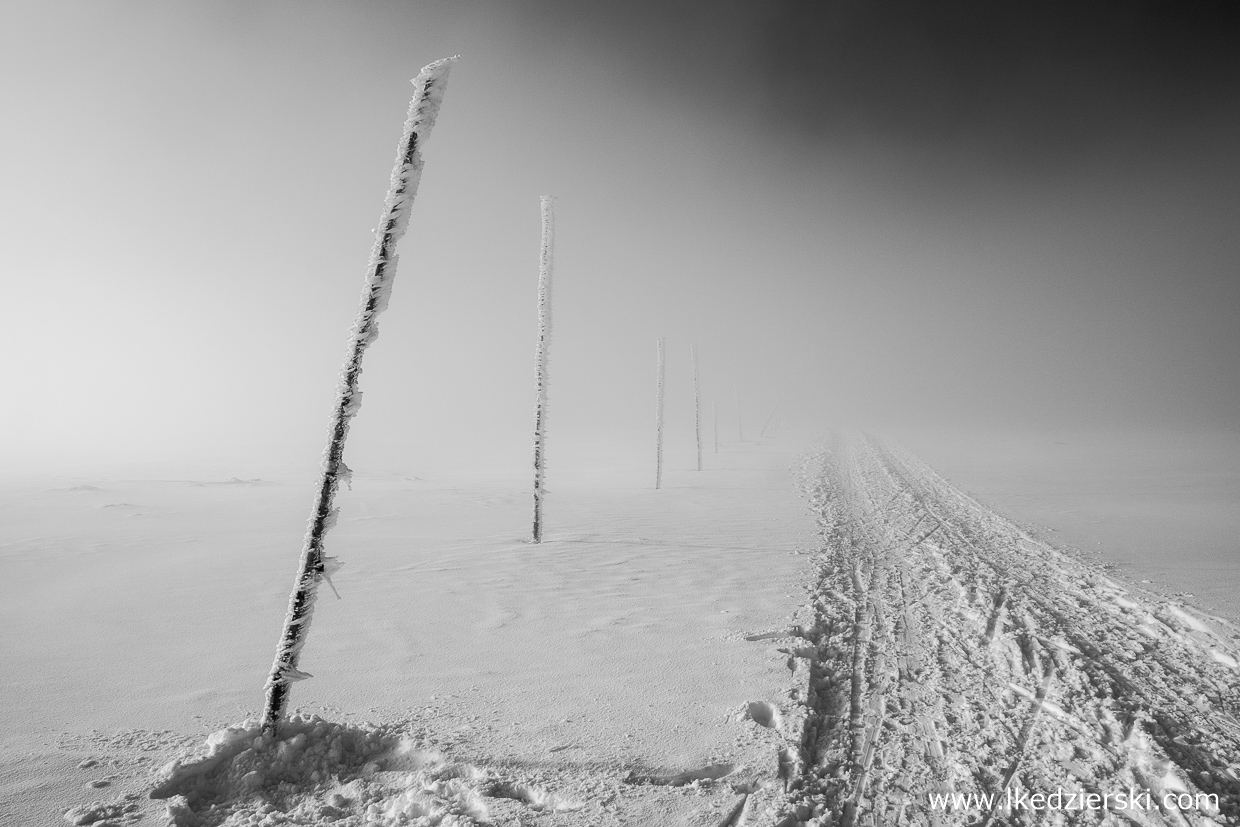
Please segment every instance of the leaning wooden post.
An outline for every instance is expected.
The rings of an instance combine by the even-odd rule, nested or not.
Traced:
[[[764,437],[767,430],[789,393],[795,385],[796,380],[799,376],[805,364],[804,362],[799,365],[777,400],[776,404],[759,433],[759,439]]]
[[[698,374],[698,366],[696,346],[691,344],[691,356],[693,376],[694,405],[695,419],[695,432],[697,455],[697,471],[702,471],[702,447],[700,401]]]
[[[426,66],[412,82],[415,86],[381,218],[368,266],[360,307],[351,334],[349,352],[340,375],[337,399],[329,427],[329,435],[322,462],[322,473],[273,667],[268,680],[262,726],[265,733],[274,734],[286,708],[290,683],[311,676],[298,669],[299,657],[307,637],[319,582],[330,577],[341,563],[323,553],[323,537],[335,523],[338,511],[332,504],[342,478],[347,481],[351,473],[343,461],[343,449],[351,420],[361,405],[361,394],[358,388],[363,352],[377,337],[377,317],[387,305],[397,265],[396,244],[405,233],[423,165],[419,147],[432,130],[441,103],[451,65],[457,57],[443,59]]]
[[[785,394],[778,399],[775,406],[765,422],[759,433],[759,441],[765,436],[766,432],[778,411],[783,402]]]
[[[664,408],[664,375],[665,371],[664,340],[661,336],[657,341],[657,371],[656,394],[656,474],[655,489],[661,488],[663,457],[663,430]]]
[[[538,334],[536,350],[536,404],[534,430],[534,476],[532,541],[540,544],[542,536],[542,509],[544,494],[545,462],[545,431],[547,407],[547,358],[551,332],[551,286],[554,237],[554,200],[552,196],[542,196],[540,200],[542,224],[538,293]]]

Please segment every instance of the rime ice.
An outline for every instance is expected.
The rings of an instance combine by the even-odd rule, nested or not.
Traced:
[[[370,260],[358,315],[352,330],[349,354],[340,373],[337,404],[330,423],[328,441],[322,464],[322,478],[307,533],[278,649],[266,687],[266,704],[262,726],[273,732],[286,706],[289,683],[310,676],[296,669],[312,617],[319,580],[330,578],[323,552],[324,535],[335,523],[338,510],[332,504],[342,479],[349,480],[351,473],[343,461],[343,450],[351,419],[357,414],[362,399],[358,386],[364,352],[378,337],[377,317],[388,304],[398,259],[394,248],[408,227],[410,207],[415,196],[423,164],[419,144],[429,136],[438,112],[451,64],[457,58],[447,58],[426,66],[414,80],[415,87]]]

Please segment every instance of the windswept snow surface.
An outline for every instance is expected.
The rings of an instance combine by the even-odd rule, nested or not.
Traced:
[[[359,475],[340,495],[341,516],[329,549],[347,564],[333,580],[343,599],[324,594],[300,667],[315,676],[293,686],[292,704],[308,716],[265,746],[244,720],[256,718],[314,481],[171,481],[65,480],[34,489],[27,481],[4,491],[7,520],[3,527],[4,729],[0,758],[0,812],[22,825],[57,824],[65,810],[83,825],[144,815],[149,823],[206,824],[281,823],[281,811],[310,824],[420,824],[517,823],[536,817],[555,824],[718,823],[738,802],[741,787],[769,772],[780,736],[748,715],[751,703],[779,705],[787,686],[786,656],[745,636],[792,623],[813,542],[814,524],[789,470],[796,453],[749,445],[722,452],[699,474],[688,456],[666,470],[663,490],[652,490],[650,458],[575,474],[552,465],[543,544],[528,543],[529,479],[491,480]],[[176,759],[182,763],[153,780],[154,771]]]
[[[1058,547],[1078,550],[1114,570],[1117,575],[1160,593],[1188,600],[1240,623],[1240,432],[1151,430],[1145,431],[903,432],[898,441],[963,490],[977,492],[989,506],[1035,531]]]
[[[466,486],[404,477],[361,479],[343,497],[337,550],[350,564],[336,580],[344,599],[325,600],[303,664],[317,676],[294,687],[299,712],[272,739],[252,721],[288,558],[292,485],[91,482],[42,493],[43,521],[60,516],[60,535],[3,544],[16,585],[5,598],[29,614],[11,648],[14,741],[0,755],[4,797],[18,824],[127,824],[142,818],[177,825],[699,825],[703,827],[821,827],[828,824],[1240,824],[1240,657],[1235,628],[1192,607],[1113,580],[1102,570],[1045,544],[957,490],[912,456],[869,437],[838,434],[807,455],[749,445],[713,457],[717,467],[700,473],[673,469],[660,492],[649,489],[648,469],[612,469],[553,488],[544,544],[523,542],[528,493],[515,485]],[[192,715],[213,735],[192,737]]]

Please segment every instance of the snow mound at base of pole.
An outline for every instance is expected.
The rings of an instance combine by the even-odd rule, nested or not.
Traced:
[[[246,721],[210,735],[202,748],[163,767],[149,796],[167,800],[168,823],[177,827],[214,827],[218,825],[325,824],[407,825],[411,827],[464,827],[490,821],[486,798],[518,798],[514,785],[486,770],[451,761],[389,727],[361,727],[330,722],[317,716],[296,717],[283,721],[276,736],[264,734],[258,721]],[[576,809],[580,804],[540,789],[521,788],[519,798],[534,809],[553,810]]]

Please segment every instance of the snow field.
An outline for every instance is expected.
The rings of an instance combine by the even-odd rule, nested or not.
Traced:
[[[275,739],[262,735],[251,717],[285,569],[296,484],[96,483],[14,493],[34,514],[1,546],[20,583],[8,596],[38,620],[14,651],[17,743],[33,749],[0,751],[0,779],[33,824],[55,810],[76,824],[116,825],[150,817],[178,825],[699,825],[703,827],[822,827],[827,824],[1035,824],[1041,815],[1003,810],[1005,799],[1135,791],[1146,808],[1053,814],[1062,824],[1240,825],[1240,633],[1227,621],[1128,584],[1039,540],[955,488],[914,458],[871,437],[838,435],[796,463],[792,452],[748,445],[727,451],[704,473],[672,469],[659,492],[648,487],[648,468],[613,466],[563,471],[548,501],[548,532],[539,546],[523,538],[529,497],[514,481],[422,480],[397,474],[361,478],[345,493],[332,551],[350,562],[337,581],[343,600],[326,599],[302,665],[317,676],[296,686],[297,714]],[[150,722],[151,729],[85,733],[101,721]],[[91,674],[54,671],[68,651],[87,660]],[[217,732],[195,750],[186,721]],[[936,808],[933,800],[968,795],[973,804]],[[156,622],[127,627],[121,620],[144,612]],[[133,645],[144,634],[162,641],[154,651]],[[250,593],[228,586],[254,578]]]
[[[151,782],[151,771],[182,755],[199,734],[258,717],[262,684],[304,521],[310,481],[62,481],[38,488],[10,487],[5,496],[29,520],[14,522],[2,545],[10,578],[4,618],[22,631],[5,647],[13,665],[13,739],[0,754],[5,796],[28,823],[49,823],[72,805],[76,817],[103,822],[125,795],[139,794],[139,814],[176,823],[277,823],[295,810],[304,823],[446,823],[482,812],[465,806],[477,796],[494,823],[515,823],[536,812],[558,824],[717,823],[773,764],[773,732],[746,714],[753,702],[778,705],[787,674],[783,656],[744,639],[758,630],[790,623],[814,527],[787,468],[794,454],[746,445],[718,456],[719,467],[699,473],[670,466],[661,492],[649,489],[648,474],[563,470],[547,501],[547,532],[541,546],[528,543],[528,481],[422,480],[402,475],[359,477],[340,496],[341,516],[328,550],[348,564],[334,580],[343,598],[323,597],[300,668],[316,676],[293,687],[304,745],[261,750],[250,740],[240,753],[202,771]],[[345,750],[335,766],[316,729],[379,746],[379,768],[367,775],[365,756]],[[411,754],[444,756],[415,770],[399,766],[401,743]],[[109,789],[87,785],[106,767]],[[276,795],[291,810],[260,809]],[[100,762],[90,773],[77,768],[87,758]]]

